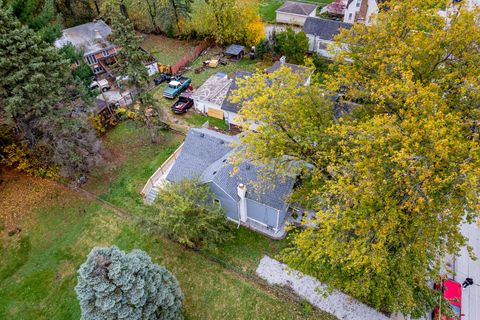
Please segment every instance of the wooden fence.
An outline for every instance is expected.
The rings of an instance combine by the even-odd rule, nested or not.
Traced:
[[[210,46],[210,42],[205,41],[196,46],[192,52],[184,56],[176,63],[170,67],[171,74],[175,75],[176,74],[184,69],[190,62],[194,60],[206,49]]]

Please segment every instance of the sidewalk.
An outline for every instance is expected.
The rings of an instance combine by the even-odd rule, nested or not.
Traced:
[[[303,274],[297,271],[290,269],[284,264],[265,255],[260,262],[256,272],[260,277],[264,279],[270,284],[278,285],[291,289],[297,294],[308,301],[314,306],[331,314],[342,320],[388,320],[389,318],[383,314],[351,297],[339,291],[335,290],[327,296],[323,296],[322,293],[328,287],[314,278]]]

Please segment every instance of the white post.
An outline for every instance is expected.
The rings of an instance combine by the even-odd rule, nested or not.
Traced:
[[[247,213],[246,194],[246,186],[243,184],[239,184],[237,188],[237,193],[240,198],[239,207],[239,211],[240,221],[242,222],[246,222],[247,220]]]

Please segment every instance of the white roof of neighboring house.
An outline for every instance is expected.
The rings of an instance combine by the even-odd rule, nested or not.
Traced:
[[[213,103],[217,105],[222,105],[223,101],[224,101],[231,84],[232,80],[227,78],[223,73],[217,73],[206,80],[203,85],[198,88],[192,95],[192,99],[199,101],[209,102]]]
[[[70,43],[77,49],[83,51],[86,56],[97,52],[115,47],[108,39],[108,37],[112,32],[110,27],[106,23],[99,19],[98,21],[87,23],[63,30],[62,32],[62,36],[58,39],[54,43],[57,48],[60,48]]]
[[[276,12],[293,14],[300,15],[308,16],[309,15],[316,10],[318,6],[314,4],[303,3],[290,1],[286,1],[280,8],[276,10]]]

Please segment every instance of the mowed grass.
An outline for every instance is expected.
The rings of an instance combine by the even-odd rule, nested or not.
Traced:
[[[228,125],[223,120],[207,116],[202,115],[200,114],[192,113],[190,117],[185,118],[186,122],[194,126],[200,127],[201,126],[206,122],[208,121],[210,127],[215,127],[224,131],[228,130]]]
[[[305,308],[297,302],[281,299],[273,294],[195,253],[169,241],[147,233],[130,222],[120,219],[97,203],[80,197],[71,191],[59,189],[50,191],[51,201],[40,208],[31,211],[21,234],[14,236],[2,241],[2,258],[0,262],[0,319],[80,319],[80,310],[74,289],[76,282],[76,271],[93,247],[116,245],[127,252],[137,247],[146,251],[156,263],[166,266],[178,279],[185,296],[184,311],[186,319],[332,319],[328,315]]]
[[[264,22],[274,23],[276,19],[276,10],[280,8],[284,4],[286,0],[262,0],[259,5],[258,13]],[[317,4],[320,8],[332,2],[332,0],[306,0],[302,1],[296,1],[299,2],[303,2]]]

